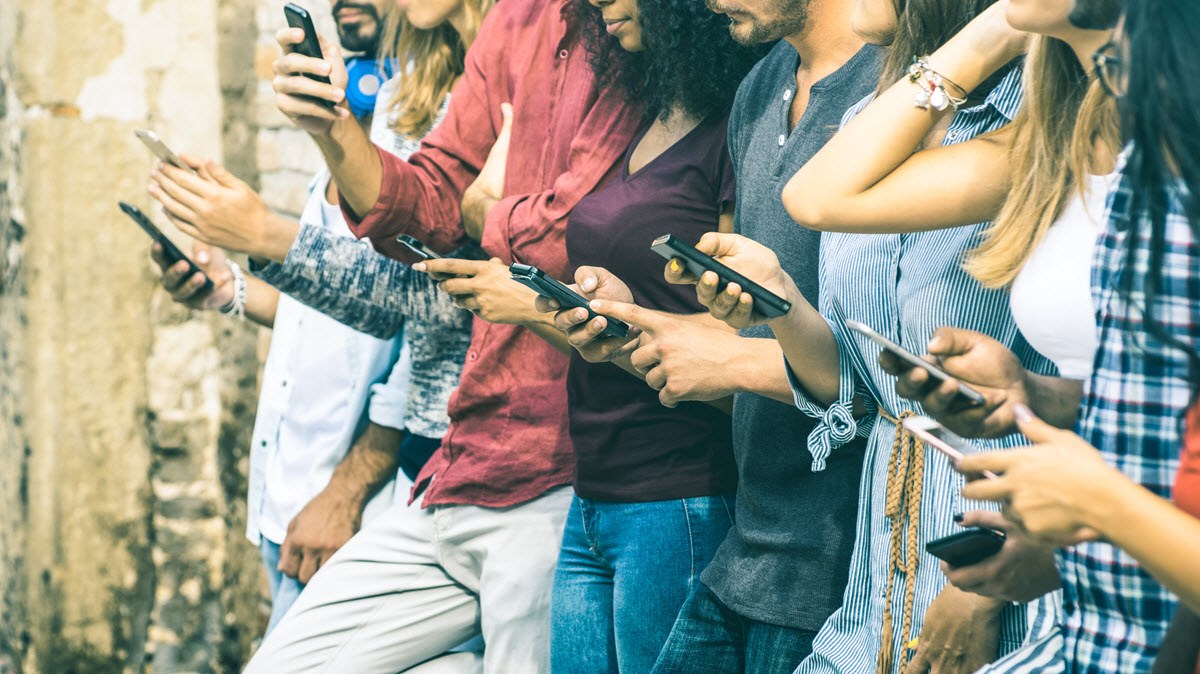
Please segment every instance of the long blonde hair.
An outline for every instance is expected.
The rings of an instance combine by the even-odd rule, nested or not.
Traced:
[[[1115,104],[1080,66],[1074,51],[1063,41],[1046,37],[1035,38],[1027,59],[1023,106],[1013,124],[1013,136],[1009,151],[1012,186],[1005,203],[992,225],[984,233],[982,243],[968,255],[964,268],[986,287],[999,288],[1010,284],[1051,225],[1055,222],[1075,194],[1084,194],[1092,169],[1096,146],[1099,142],[1115,153],[1120,141],[1119,123]]]
[[[429,30],[416,28],[406,19],[403,11],[392,10],[388,17],[381,42],[380,59],[386,62],[394,59],[401,77],[399,85],[387,107],[396,113],[391,125],[394,132],[418,139],[428,133],[436,120],[446,97],[463,72],[467,45],[474,39],[485,16],[496,0],[463,0],[466,28],[462,36],[447,22]]]

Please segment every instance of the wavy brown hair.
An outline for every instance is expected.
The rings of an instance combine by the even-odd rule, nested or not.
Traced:
[[[445,99],[463,72],[467,45],[474,39],[484,18],[496,0],[463,0],[468,29],[464,38],[448,22],[429,30],[416,28],[404,16],[403,10],[389,12],[381,41],[380,58],[383,63],[394,60],[403,76],[388,108],[399,113],[391,127],[394,132],[418,139],[428,133],[436,120]]]
[[[983,243],[968,255],[965,268],[987,288],[1005,287],[1013,281],[1032,252],[1075,195],[1085,193],[1098,143],[1115,153],[1120,148],[1120,130],[1116,106],[1104,93],[1098,83],[1084,71],[1072,49],[1063,41],[1047,37],[1034,39],[1027,61],[1023,105],[1012,127],[1012,141],[1009,147],[1012,186],[1008,198],[992,225],[985,231]]]
[[[882,69],[880,83],[877,93],[881,93],[903,78],[915,57],[930,54],[948,41],[996,0],[893,0],[897,20],[896,29],[890,40]],[[990,91],[996,82],[990,79],[976,90],[984,92]]]

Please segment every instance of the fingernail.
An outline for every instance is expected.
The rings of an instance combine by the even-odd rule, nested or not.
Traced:
[[[953,520],[957,523],[961,523],[964,519],[964,513],[958,512],[953,515]]]
[[[345,95],[343,90],[341,89],[335,89],[334,92],[335,97],[339,100],[341,100],[344,96]]]
[[[1031,410],[1026,405],[1018,403],[1019,404],[1014,404],[1013,412],[1017,420],[1022,423],[1027,423],[1034,420],[1034,416]]]
[[[422,272],[426,271],[426,266],[422,261],[413,265],[414,270]]]
[[[942,340],[941,336],[933,336],[929,341],[927,347],[931,351],[936,349],[941,346]]]
[[[201,263],[206,263],[209,261],[209,257],[208,252],[202,251],[197,254],[197,261]]]
[[[673,258],[669,263],[670,269],[673,273],[678,273],[682,272],[682,266],[678,260]]]
[[[589,302],[589,306],[593,311],[598,311],[602,308],[602,304],[601,300],[594,299]]]

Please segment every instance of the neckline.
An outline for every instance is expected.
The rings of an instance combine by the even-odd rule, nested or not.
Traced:
[[[630,173],[630,164],[632,155],[642,140],[653,125],[653,120],[638,132],[627,148],[622,166],[622,180],[628,182],[645,173],[664,157],[688,140],[710,121],[712,117],[710,114],[709,118],[702,120],[694,127],[641,167],[637,172]]]

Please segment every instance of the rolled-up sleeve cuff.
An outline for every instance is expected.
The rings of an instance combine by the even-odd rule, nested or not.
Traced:
[[[489,256],[500,258],[504,263],[509,264],[519,260],[514,260],[512,247],[509,234],[510,230],[509,224],[513,217],[513,212],[521,202],[523,197],[517,196],[511,196],[500,200],[490,209],[486,217],[484,230],[480,245]]]
[[[400,336],[401,346],[398,358],[387,380],[371,386],[368,407],[368,417],[371,422],[377,425],[397,429],[405,429],[408,416],[408,407],[412,370],[411,352],[407,338]]]
[[[250,266],[251,272],[258,277],[285,292],[295,289],[294,283],[313,276],[313,269],[318,264],[329,244],[329,237],[323,228],[307,224],[302,224],[292,245],[282,263],[270,261],[264,264],[255,263],[252,259]]]
[[[361,216],[350,210],[345,199],[339,189],[339,203],[346,223],[352,233],[359,238],[389,238],[398,233],[399,228],[392,224],[396,219],[395,206],[401,199],[401,193],[404,188],[403,173],[399,166],[403,161],[382,150],[378,150],[382,172],[379,196],[374,206],[366,214]]]
[[[875,419],[874,401],[864,387],[859,386],[859,381],[848,358],[842,356],[839,360],[839,399],[830,405],[825,406],[812,399],[786,363],[785,367],[796,407],[805,414],[819,420],[807,438],[808,449],[813,458],[812,472],[824,471],[831,452],[850,442],[855,438],[869,435]],[[853,413],[853,407],[856,399],[861,399],[868,409],[866,414],[856,418]]]

